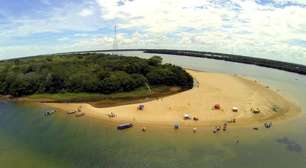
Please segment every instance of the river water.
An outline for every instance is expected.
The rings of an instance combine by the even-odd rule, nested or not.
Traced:
[[[306,164],[306,98],[306,77],[301,75],[257,66],[200,58],[154,54],[145,54],[141,52],[116,52],[120,54],[147,58],[153,55],[159,55],[163,57],[165,63],[170,63],[197,70],[222,73],[237,74],[260,81],[270,86],[299,105],[303,112],[297,117],[273,125],[274,128],[255,131],[250,128],[231,128],[225,133],[215,135],[211,133],[211,128],[198,128],[198,132],[194,135],[190,129],[182,129],[176,132],[171,128],[150,128],[145,134],[137,128],[117,132],[113,123],[106,123],[100,120],[88,117],[76,118],[59,112],[49,117],[43,117],[43,112],[48,108],[30,104],[2,101],[0,104],[0,167],[7,168],[54,168],[69,167],[74,168],[123,167],[140,168],[151,167],[156,168],[161,167],[170,168],[203,167],[216,168],[227,167],[270,168],[275,167],[286,168],[290,167],[299,168],[304,168]]]

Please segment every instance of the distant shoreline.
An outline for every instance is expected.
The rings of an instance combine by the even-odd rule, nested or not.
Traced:
[[[196,57],[203,58],[219,60],[222,60],[232,62],[255,65],[263,67],[276,69],[299,74],[306,75],[306,66],[301,64],[292,63],[274,60],[254,57],[238,55],[221,53],[209,52],[202,51],[184,50],[180,50],[158,49],[119,49],[117,50],[100,50],[82,51],[68,52],[64,53],[46,54],[44,55],[54,55],[59,54],[63,55],[82,54],[92,53],[103,52],[111,52],[138,51],[146,53],[157,54],[164,54],[182,56]],[[8,61],[6,60],[1,60],[0,62],[3,61]],[[39,56],[43,56],[41,55],[36,55]],[[30,56],[33,57],[37,57],[35,56]],[[23,57],[26,58],[30,58],[28,57]],[[9,60],[13,60],[15,59],[11,59]],[[15,58],[18,59],[20,58]]]
[[[157,54],[165,54],[182,56],[186,56],[204,58],[212,59],[221,60],[232,62],[255,65],[270,68],[281,70],[289,72],[292,72],[304,75],[306,75],[306,66],[304,65],[286,62],[279,61],[268,59],[260,58],[245,56],[238,55],[228,54],[209,52],[204,52],[188,50],[173,50],[148,49],[143,51],[146,53]]]

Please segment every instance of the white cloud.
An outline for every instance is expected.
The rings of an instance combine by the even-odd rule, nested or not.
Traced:
[[[88,37],[90,35],[86,33],[77,33],[72,36],[79,37]]]
[[[306,5],[306,1],[304,0],[271,0],[275,3],[282,4],[294,3],[292,4]]]
[[[124,1],[124,5],[120,6],[117,5],[117,1],[112,0],[108,1],[102,0],[97,0],[97,3],[100,5],[102,13],[102,18],[108,20],[118,19],[121,20],[119,26],[122,28],[129,28],[144,27],[146,31],[153,32],[169,32],[174,31],[178,28],[187,26],[192,27],[197,29],[202,28],[217,28],[221,26],[222,20],[222,16],[226,13],[231,13],[231,11],[226,11],[221,9],[217,9],[210,7],[208,2],[199,0],[191,0],[187,1],[181,0],[153,0],[155,1],[142,0]],[[206,5],[209,9],[205,10],[196,9],[196,7],[204,6]]]
[[[40,0],[40,2],[46,5],[51,5],[51,1],[49,0]]]
[[[41,12],[41,17],[22,16],[24,17],[9,17],[8,20],[9,20],[2,28],[0,22],[0,39],[7,38],[21,37],[25,37],[30,36],[37,33],[55,33],[69,31],[95,31],[103,26],[102,21],[98,16],[94,16],[93,7],[86,4],[82,4],[74,5],[68,4],[58,8],[54,8],[50,11],[46,12]],[[86,16],[92,16],[89,20]]]
[[[68,37],[62,37],[57,39],[59,40],[57,41],[65,41],[72,40]]]
[[[150,39],[151,44],[167,42],[163,46],[173,46],[180,49],[182,45],[190,49],[206,50],[220,52],[226,52],[254,56],[295,61],[297,54],[306,60],[305,47],[288,45],[288,42],[293,39],[306,39],[306,8],[298,5],[288,6],[277,8],[272,5],[263,5],[259,4],[254,0],[234,0],[221,3],[217,1],[201,0],[156,0],[152,1],[146,0],[126,0],[120,5],[114,0],[97,0],[102,12],[101,17],[105,20],[115,20],[121,29],[136,30],[140,30],[147,34]],[[289,2],[285,0],[274,0],[274,3],[285,4]],[[290,1],[299,4],[305,4],[305,1],[300,0]],[[167,36],[162,40],[155,36]],[[278,57],[281,55],[287,55],[284,57]]]
[[[70,3],[60,8],[53,9],[46,18],[35,19],[26,17],[20,18],[12,18],[10,23],[5,25],[0,26],[0,39],[4,44],[7,38],[16,37],[27,37],[37,33],[51,32],[55,33],[60,32],[73,32],[71,44],[62,44],[64,47],[57,46],[58,50],[79,50],[112,48],[112,40],[113,34],[112,30],[113,24],[118,24],[118,39],[120,48],[166,48],[189,49],[222,52],[277,59],[302,63],[306,64],[306,47],[302,45],[296,45],[288,43],[294,40],[306,40],[306,11],[306,0],[291,0],[290,3],[294,3],[299,5],[287,5],[290,0],[273,0],[273,3],[262,5],[257,3],[256,0],[234,0],[222,1],[200,0],[119,0],[103,0],[88,0],[86,3],[70,7]],[[100,31],[99,34],[91,34],[91,32]],[[276,8],[276,4],[284,6]]]
[[[90,9],[85,9],[81,10],[81,12],[79,14],[79,15],[84,17],[91,16],[95,13]]]

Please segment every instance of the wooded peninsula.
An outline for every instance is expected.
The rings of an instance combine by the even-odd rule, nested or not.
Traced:
[[[144,59],[136,57],[130,57],[98,53],[88,53],[84,54],[61,55],[43,56],[39,56],[0,61],[0,95],[10,95],[16,97],[38,94],[71,93],[88,93],[111,94],[136,90],[140,88],[144,88],[148,89],[160,86],[173,86],[178,87],[184,91],[193,87],[193,78],[183,68],[169,64],[162,64],[162,57],[154,56],[148,59]]]

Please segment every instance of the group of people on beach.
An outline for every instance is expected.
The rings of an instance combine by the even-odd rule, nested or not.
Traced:
[[[228,127],[229,124],[233,124],[237,122],[235,117],[232,119],[227,121],[222,124],[224,125],[218,125],[214,127],[212,131],[214,135],[222,131],[224,132],[227,131]],[[191,120],[198,121],[199,119],[197,116],[191,117],[191,115],[186,113],[183,115],[183,119],[186,120]],[[137,106],[137,110],[140,111],[144,111],[145,107],[145,105],[143,104],[141,104]],[[222,110],[222,108],[220,104],[216,104],[213,106],[213,110]],[[107,114],[106,115],[110,118],[118,117],[117,116],[117,114],[111,112]],[[265,128],[271,128],[272,126],[272,122],[267,122],[263,124]],[[181,127],[178,121],[174,125],[174,129],[177,130]],[[235,112],[239,112],[238,107],[233,107],[232,111]],[[143,126],[141,129],[142,132],[146,132],[147,131],[147,127]],[[195,127],[192,129],[193,133],[195,133],[197,132],[197,128]],[[256,130],[260,129],[257,127],[252,128],[255,130]],[[159,100],[161,101],[160,98]],[[135,119],[134,120],[135,122]]]

